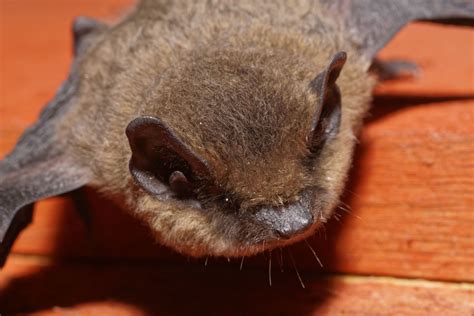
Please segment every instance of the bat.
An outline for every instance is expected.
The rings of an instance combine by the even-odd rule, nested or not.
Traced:
[[[469,0],[395,1],[384,0],[204,1],[176,1],[142,0],[130,14],[114,26],[82,16],[73,22],[74,58],[69,75],[54,98],[45,106],[36,123],[23,133],[12,152],[0,162],[0,265],[3,265],[16,236],[31,220],[34,203],[38,200],[72,191],[87,185],[123,203],[129,211],[146,223],[159,242],[189,256],[250,256],[266,250],[287,245],[306,238],[330,218],[343,190],[359,130],[370,106],[372,90],[379,78],[389,78],[406,69],[406,64],[385,64],[376,60],[376,54],[403,26],[415,20],[473,26],[474,4]]]

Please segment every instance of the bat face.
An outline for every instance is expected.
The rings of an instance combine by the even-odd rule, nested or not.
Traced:
[[[311,74],[311,63],[295,62],[296,56],[284,54],[265,61],[266,52],[250,54],[230,51],[214,53],[209,56],[198,56],[188,63],[183,61],[178,69],[164,78],[145,102],[150,105],[150,109],[129,123],[126,130],[131,152],[129,167],[134,183],[141,189],[133,193],[136,213],[147,221],[160,242],[189,255],[244,256],[292,243],[308,236],[327,218],[339,195],[339,184],[336,189],[331,181],[342,183],[347,168],[346,164],[324,163],[328,161],[350,161],[350,151],[332,151],[330,147],[346,141],[347,133],[340,133],[342,119],[341,92],[336,82],[346,60],[346,53],[335,53],[318,75]],[[274,71],[273,63],[287,60],[288,67]],[[348,159],[336,159],[335,155],[345,155]]]
[[[68,139],[68,151],[80,162],[87,162],[94,173],[92,186],[125,202],[127,208],[144,221],[159,242],[188,255],[197,256],[243,256],[286,245],[306,237],[327,219],[338,200],[351,161],[356,115],[368,104],[372,83],[355,57],[345,68],[346,54],[324,39],[307,44],[297,34],[268,34],[267,30],[249,30],[247,36],[240,36],[233,45],[211,42],[208,46],[188,52],[174,54],[174,65],[160,68],[162,57],[155,53],[170,41],[154,43],[155,35],[134,44],[134,59],[125,43],[130,41],[123,33],[139,38],[139,30],[127,25],[115,38],[110,35],[83,56],[79,73],[80,81],[75,110],[71,111],[58,127],[63,139]],[[341,102],[344,93],[360,95],[355,101]],[[269,41],[260,43],[261,36],[267,36]],[[355,78],[368,79],[358,83]]]

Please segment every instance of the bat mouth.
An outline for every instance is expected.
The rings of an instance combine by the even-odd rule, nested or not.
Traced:
[[[247,241],[237,247],[232,247],[226,251],[216,255],[218,256],[233,257],[237,258],[254,256],[264,252],[273,250],[279,248],[283,248],[302,241],[313,235],[318,228],[322,225],[323,221],[317,220],[305,229],[305,230],[293,235],[290,237],[281,237],[272,231],[265,237],[260,238],[257,240]]]
[[[160,227],[154,227],[159,241],[182,253],[195,257],[212,256],[234,257],[253,256],[268,250],[285,247],[305,239],[312,235],[324,221],[323,214],[325,204],[323,200],[324,192],[313,187],[301,192],[295,200],[282,205],[268,205],[256,206],[244,212],[237,212],[233,210],[225,211],[218,207],[207,208],[207,203],[203,203],[196,199],[178,199],[172,190],[164,190],[157,198],[163,202],[170,202],[179,203],[182,212],[175,222],[170,227],[172,232],[160,231]],[[190,222],[199,222],[198,226],[189,226]],[[188,236],[185,241],[182,236]],[[156,211],[157,216],[162,212]]]

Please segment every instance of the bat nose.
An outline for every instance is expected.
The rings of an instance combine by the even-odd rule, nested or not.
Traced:
[[[275,234],[282,239],[289,239],[302,233],[309,229],[313,223],[313,219],[311,215],[311,217],[299,217],[295,219],[290,222],[285,223],[274,229]]]
[[[302,233],[309,229],[315,221],[309,204],[299,200],[299,202],[280,207],[265,207],[259,210],[255,215],[255,219],[273,232],[279,239],[289,239]]]

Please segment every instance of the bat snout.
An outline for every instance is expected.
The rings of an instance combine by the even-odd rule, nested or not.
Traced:
[[[264,225],[267,229],[271,230],[278,239],[287,240],[302,234],[312,227],[314,223],[314,217],[309,204],[305,200],[279,207],[264,207],[254,214],[255,219],[260,225]]]
[[[308,230],[312,225],[313,223],[313,219],[312,217],[310,218],[300,218],[290,223],[286,223],[283,225],[274,229],[274,233],[281,239],[290,239],[293,237],[301,234]]]

